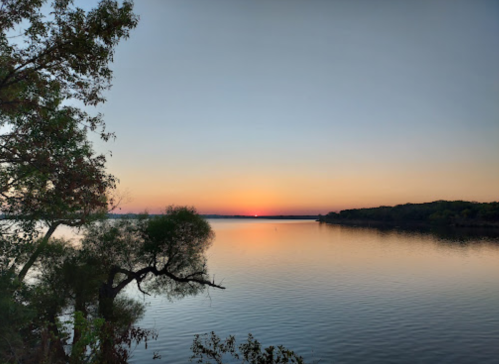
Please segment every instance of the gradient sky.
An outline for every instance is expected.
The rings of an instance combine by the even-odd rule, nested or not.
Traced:
[[[119,189],[127,192],[131,199],[120,212],[147,210],[154,214],[170,204],[195,206],[200,213],[281,214],[322,213],[347,208],[442,200],[499,201],[499,1],[333,1],[135,0],[135,9],[141,18],[139,26],[117,50],[113,67],[115,79],[106,104],[100,107],[109,129],[117,134],[116,142],[96,142],[97,151],[113,151],[107,166],[121,180]]]

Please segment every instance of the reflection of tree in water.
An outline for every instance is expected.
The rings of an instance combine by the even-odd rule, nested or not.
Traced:
[[[319,216],[319,220],[324,222],[366,225],[384,225],[389,224],[393,226],[405,226],[409,225],[416,226],[444,226],[467,227],[480,227],[499,228],[499,202],[482,203],[465,201],[449,201],[441,200],[428,203],[415,204],[411,203],[393,206],[383,206],[372,208],[349,209],[340,211],[339,213],[331,212],[323,216]]]
[[[377,224],[366,226],[361,225],[345,224],[338,223],[338,224],[321,223],[321,226],[332,229],[340,228],[345,231],[358,232],[363,231],[383,235],[395,234],[407,237],[422,236],[426,236],[439,243],[446,244],[490,244],[499,245],[499,228],[479,228],[475,227],[471,228],[461,227],[435,226],[422,226],[417,227],[408,225],[403,225],[395,226],[387,224]]]

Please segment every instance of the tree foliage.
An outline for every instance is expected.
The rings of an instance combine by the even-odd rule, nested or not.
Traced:
[[[183,207],[169,207],[163,215],[149,218],[145,215],[139,219],[123,219],[116,221],[105,221],[100,224],[95,224],[87,228],[80,251],[81,259],[94,262],[105,270],[105,277],[99,291],[101,313],[105,318],[108,314],[107,301],[111,301],[129,284],[134,282],[143,293],[161,293],[173,298],[197,293],[206,287],[224,288],[209,279],[205,253],[212,241],[213,235],[210,225],[191,208]]]
[[[121,6],[115,0],[101,0],[97,7],[88,12],[73,6],[71,0],[57,0],[53,2],[51,11],[48,16],[42,12],[42,5],[46,2],[39,0],[2,0],[0,11],[0,47],[2,63],[0,78],[0,102],[6,115],[31,114],[46,108],[52,108],[57,99],[77,99],[88,105],[96,105],[105,101],[103,91],[111,87],[112,72],[108,65],[113,59],[116,46],[121,40],[129,37],[130,30],[136,27],[139,18],[133,13],[133,3],[125,0]],[[74,114],[82,121],[87,121],[90,127],[96,127],[103,121],[99,118],[90,118],[85,112]],[[21,41],[11,42],[13,35],[8,35],[8,31],[21,37]]]
[[[132,346],[156,338],[155,332],[134,325],[144,312],[143,304],[126,297],[124,290],[131,284],[135,284],[145,294],[157,293],[166,295],[172,299],[203,292],[207,287],[224,288],[209,278],[205,254],[213,239],[213,233],[209,225],[193,208],[181,207],[169,207],[163,215],[153,217],[143,216],[139,219],[107,220],[85,227],[80,247],[75,247],[62,240],[53,240],[41,254],[36,264],[38,275],[36,284],[23,286],[23,290],[0,301],[0,307],[6,307],[14,313],[13,320],[2,324],[6,332],[20,332],[5,338],[13,343],[12,348],[0,345],[6,362],[29,362],[112,363],[127,363]],[[2,284],[16,284],[14,280],[1,280]],[[73,319],[64,322],[60,319],[65,316]],[[23,321],[16,321],[20,317]]]
[[[76,267],[76,273],[68,274],[68,262],[64,262],[56,277],[69,277],[71,281],[67,288],[73,293],[75,307],[86,317],[93,305],[98,316],[106,320],[99,337],[100,344],[99,355],[107,362],[125,362],[127,350],[120,350],[124,342],[130,345],[131,341],[146,340],[151,333],[129,326],[125,323],[135,321],[136,314],[127,319],[127,313],[137,312],[138,308],[133,309],[134,304],[119,305],[119,296],[128,285],[134,283],[143,294],[158,293],[165,294],[171,298],[200,293],[207,287],[224,288],[208,278],[205,253],[213,238],[213,233],[208,223],[195,212],[194,208],[180,207],[169,207],[163,215],[149,218],[145,215],[138,219],[123,219],[115,221],[105,221],[87,228],[82,241],[82,246],[77,252],[76,258],[69,261],[70,267]],[[81,333],[75,331],[75,336],[81,337]]]
[[[121,40],[128,38],[130,31],[137,26],[138,18],[133,12],[132,1],[125,1],[120,5],[117,1],[103,0],[89,12],[77,7],[69,0],[55,0],[49,10],[41,0],[2,0],[0,7],[0,137],[0,207],[3,220],[15,221],[9,226],[3,223],[1,242],[3,256],[1,271],[19,271],[18,278],[22,280],[46,246],[52,234],[59,224],[79,226],[87,223],[107,210],[112,201],[107,198],[108,192],[116,187],[116,179],[105,171],[106,156],[95,153],[87,137],[88,131],[98,133],[102,139],[107,140],[113,135],[106,131],[102,115],[90,115],[86,109],[74,105],[94,106],[105,101],[104,92],[111,87],[112,73],[110,67],[116,47]],[[40,221],[45,223],[47,229],[43,238],[38,240]]]

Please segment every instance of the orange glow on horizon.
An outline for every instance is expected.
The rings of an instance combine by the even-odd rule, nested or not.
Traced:
[[[130,181],[124,188],[129,190],[132,201],[121,206],[119,213],[137,212],[161,213],[168,205],[193,206],[200,214],[241,215],[251,216],[280,215],[315,215],[352,208],[375,207],[385,205],[390,206],[407,203],[421,203],[439,200],[465,200],[481,202],[498,201],[499,172],[494,174],[494,178],[484,179],[470,170],[435,169],[430,172],[422,173],[418,170],[372,171],[353,173],[342,176],[328,175],[316,176],[289,172],[270,177],[260,173],[249,177],[243,175],[224,178],[207,175],[200,184],[199,179],[173,176],[169,179],[157,178],[146,178],[140,174],[131,174],[124,176],[121,181]]]

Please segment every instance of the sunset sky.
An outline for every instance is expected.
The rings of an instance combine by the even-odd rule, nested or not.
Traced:
[[[98,152],[112,151],[108,169],[120,179],[119,189],[131,197],[120,212],[158,212],[170,204],[195,206],[201,213],[240,214],[314,214],[350,208],[439,200],[499,201],[499,1],[253,1],[135,0],[135,10],[142,19],[129,40],[118,46],[113,66],[115,79],[106,104],[97,109],[104,114],[108,130],[116,132],[116,142],[95,142]],[[76,5],[89,8],[91,2],[77,0]]]

